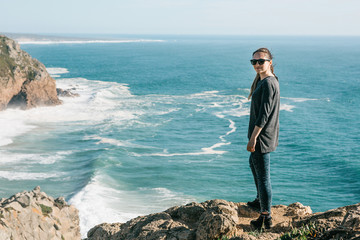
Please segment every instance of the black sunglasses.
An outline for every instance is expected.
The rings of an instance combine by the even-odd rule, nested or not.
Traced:
[[[252,65],[256,65],[256,63],[259,63],[259,65],[263,65],[265,62],[266,61],[271,61],[271,59],[251,59],[250,61]]]

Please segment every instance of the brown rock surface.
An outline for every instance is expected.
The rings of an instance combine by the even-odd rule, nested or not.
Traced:
[[[0,199],[0,240],[17,239],[15,240],[30,239],[37,239],[41,240],[46,239],[60,240],[67,239],[81,239],[80,232],[78,211],[74,206],[68,205],[62,197],[55,199],[40,191],[40,187],[36,187],[33,191],[19,193],[7,199]]]
[[[23,109],[27,109],[38,106],[53,105],[57,105],[61,103],[57,96],[55,80],[48,74],[44,65],[37,60],[32,58],[29,54],[22,50],[20,48],[19,44],[3,35],[0,35],[0,110],[6,109],[9,106],[18,106]]]
[[[225,236],[232,240],[251,239],[277,239],[286,232],[290,231],[294,228],[304,226],[302,224],[315,223],[318,228],[322,230],[320,239],[359,239],[360,235],[360,203],[358,204],[327,211],[328,212],[312,214],[311,208],[300,203],[294,203],[288,206],[282,205],[272,206],[273,228],[261,233],[257,233],[251,228],[249,223],[252,219],[257,218],[259,214],[244,203],[235,203],[222,200],[212,200],[201,203],[191,203],[184,206],[173,207],[163,212],[135,218],[125,223],[116,223],[110,224],[104,223],[94,227],[88,233],[88,240],[113,239],[121,239],[125,240],[136,239],[153,240],[151,239],[182,240],[205,240],[220,239]]]
[[[307,224],[311,222],[315,223],[318,227],[324,230],[324,232],[321,239],[354,239],[360,240],[360,203],[356,204],[347,206],[331,210],[322,213],[318,213],[302,218],[301,220],[294,223],[294,226],[299,227]]]
[[[315,224],[317,237],[308,239],[360,239],[360,203],[331,210],[321,213],[313,214],[311,208],[300,203],[293,203],[288,206],[278,205],[272,207],[273,228],[260,233],[250,227],[250,221],[258,217],[259,213],[244,203],[235,203],[217,199],[199,203],[192,203],[182,206],[175,206],[163,212],[138,217],[125,223],[101,224],[94,227],[88,233],[88,240],[113,239],[130,240],[134,239],[141,240],[211,240],[215,239],[246,240],[260,239],[265,240],[278,239],[285,233],[308,224]],[[80,232],[78,210],[74,207],[66,203],[63,197],[55,199],[40,191],[40,187],[36,187],[33,191],[19,193],[7,199],[0,199],[0,240],[7,239],[80,239]]]
[[[75,89],[69,89],[65,90],[58,88],[55,90],[57,91],[57,95],[63,97],[77,97],[81,96],[77,93],[73,93],[72,90],[77,90]]]

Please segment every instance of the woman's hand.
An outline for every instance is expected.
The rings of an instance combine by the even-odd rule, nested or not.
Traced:
[[[263,128],[261,128],[257,126],[256,125],[253,131],[247,146],[247,151],[251,152],[255,152],[255,147],[257,140],[256,140],[260,133],[262,129]]]
[[[256,138],[255,139],[251,138],[248,143],[247,146],[247,151],[251,152],[255,152]]]

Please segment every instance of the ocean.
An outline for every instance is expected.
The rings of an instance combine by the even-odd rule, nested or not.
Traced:
[[[48,194],[54,197],[63,196],[79,209],[82,236],[92,227],[103,222],[124,222],[137,216],[162,211],[172,206],[218,198],[238,202],[253,201],[256,193],[248,161],[249,154],[246,150],[250,102],[246,99],[255,73],[249,61],[253,51],[260,47],[268,47],[274,54],[275,72],[279,78],[281,92],[280,137],[278,149],[271,154],[271,174],[274,205],[298,202],[308,205],[316,212],[360,202],[360,96],[359,37],[213,36],[184,36],[149,35],[145,36],[126,36],[128,41],[26,42],[21,44],[22,49],[43,63],[62,89],[70,89],[81,96],[74,98],[61,98],[63,105],[37,108],[25,111],[12,109],[0,112],[0,197],[8,197],[18,192],[32,189],[38,185]],[[123,36],[111,36],[111,39],[121,39]],[[100,40],[110,36],[96,36]]]

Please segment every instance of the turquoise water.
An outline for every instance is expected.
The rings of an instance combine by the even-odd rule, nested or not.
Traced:
[[[218,198],[245,202],[254,199],[255,189],[248,163],[248,152],[246,152],[249,103],[246,97],[255,74],[249,62],[253,50],[264,45],[274,52],[275,71],[279,78],[281,91],[280,142],[277,151],[271,154],[271,174],[273,189],[273,204],[288,204],[298,201],[319,211],[360,202],[360,159],[359,140],[360,70],[357,59],[360,52],[360,39],[348,37],[300,37],[182,36],[132,36],[137,39],[163,40],[149,41],[58,44],[22,44],[22,48],[44,63],[60,88],[70,89],[80,94],[80,98],[62,98],[65,104],[55,107],[38,108],[27,111],[12,109],[0,113],[0,197],[7,197],[19,191],[29,190],[40,184],[42,190],[55,197],[63,196],[80,210],[82,235],[95,224],[103,222],[123,222],[140,215],[161,211],[173,205]]]

